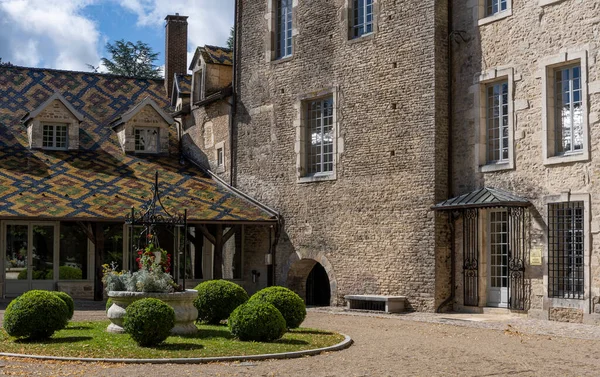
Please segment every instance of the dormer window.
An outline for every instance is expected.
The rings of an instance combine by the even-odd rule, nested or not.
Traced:
[[[61,125],[43,124],[42,145],[42,149],[61,150],[67,150],[68,140],[68,125]]]
[[[135,143],[135,152],[156,153],[158,152],[159,138],[159,129],[155,127],[149,128],[145,128],[139,127],[134,129]]]

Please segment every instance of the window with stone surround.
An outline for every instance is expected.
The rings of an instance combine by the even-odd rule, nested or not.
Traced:
[[[155,127],[137,127],[134,129],[135,143],[135,152],[154,153],[159,153],[159,129]]]
[[[566,53],[546,59],[541,63],[543,96],[543,129],[544,133],[543,148],[544,163],[548,165],[552,164],[585,161],[589,159],[587,98],[587,52]]]
[[[478,8],[479,8],[477,13],[478,17],[477,23],[480,26],[505,18],[512,15],[512,0],[479,0]]]
[[[279,59],[291,56],[292,54],[292,17],[293,11],[292,4],[293,0],[276,0],[276,58]]]
[[[476,99],[479,109],[478,130],[479,139],[476,145],[481,172],[491,172],[514,168],[514,102],[513,97],[514,73],[512,68],[495,68],[479,74],[476,80]]]
[[[43,124],[42,129],[42,148],[46,149],[55,150],[66,150],[68,143],[68,125]]]
[[[351,0],[352,3],[350,19],[351,23],[351,38],[358,38],[364,35],[367,35],[373,32],[373,27],[374,7],[373,0]]]
[[[298,182],[302,183],[336,179],[336,168],[338,161],[338,155],[343,149],[343,141],[340,137],[337,120],[336,109],[336,89],[331,89],[318,92],[314,92],[304,98],[301,97],[295,106],[298,112],[298,117],[294,122],[296,129],[296,147],[298,178]]]
[[[583,200],[570,202],[548,203],[548,296],[556,298],[584,299],[585,267],[584,204]]]

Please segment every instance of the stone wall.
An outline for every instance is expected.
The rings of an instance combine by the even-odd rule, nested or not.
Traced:
[[[79,149],[79,120],[69,111],[65,105],[58,100],[54,100],[33,119],[28,124],[28,129],[27,131],[31,148],[43,148],[43,124],[60,125],[67,125],[68,129],[68,134],[67,149],[71,150],[75,150]]]
[[[530,249],[542,248],[544,257],[542,266],[527,266],[526,276],[530,283],[530,314],[545,318],[558,318],[559,307],[568,307],[586,314],[590,312],[590,297],[600,295],[600,264],[598,260],[598,238],[593,236],[599,232],[600,197],[595,194],[599,188],[595,178],[600,167],[600,159],[594,142],[600,137],[600,130],[597,126],[600,110],[600,70],[597,62],[600,56],[597,34],[600,18],[596,17],[600,8],[596,1],[554,1],[543,7],[536,1],[512,0],[512,13],[488,23],[478,20],[481,1],[469,2],[453,1],[453,29],[462,31],[462,35],[453,39],[453,146],[453,191],[456,196],[485,186],[505,189],[530,200],[534,206],[530,212],[532,218],[529,237]],[[546,116],[544,88],[546,65],[567,62],[576,55],[587,61],[587,80],[582,83],[588,92],[586,117],[589,121],[589,157],[575,162],[551,164],[545,156],[544,120]],[[544,279],[547,274],[547,204],[554,199],[562,201],[574,200],[579,193],[589,198],[589,221],[584,224],[589,232],[586,236],[586,275],[590,270],[583,300],[558,300],[549,298]],[[481,144],[481,107],[485,100],[480,97],[481,89],[487,79],[499,72],[509,70],[512,74],[512,97],[509,101],[513,110],[511,134],[513,139],[511,144],[513,159],[509,168],[499,170],[494,167],[482,167],[480,153],[485,149],[485,139]]]
[[[300,2],[294,8],[295,22],[293,56],[282,61],[265,61],[265,51],[270,51],[269,4],[267,0],[243,1],[240,29],[238,106],[234,132],[236,143],[235,180],[239,188],[282,213],[286,224],[277,249],[277,284],[285,284],[293,262],[306,258],[323,261],[333,287],[332,302],[341,304],[345,294],[384,294],[408,296],[410,309],[433,311],[448,295],[449,269],[446,219],[434,215],[429,206],[447,197],[447,62],[446,58],[447,12],[444,2],[376,0],[376,28],[373,34],[349,41],[346,17],[349,2],[345,0]],[[336,179],[321,182],[299,183],[296,159],[296,129],[294,121],[302,118],[297,104],[322,91],[336,92],[337,146]]]

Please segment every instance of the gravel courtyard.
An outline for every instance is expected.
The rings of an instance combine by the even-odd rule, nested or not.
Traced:
[[[600,360],[597,356],[600,345],[600,327],[593,326],[557,323],[502,316],[439,315],[415,313],[395,316],[343,313],[338,309],[310,310],[304,326],[334,330],[350,335],[355,343],[348,350],[299,359],[236,363],[221,363],[201,365],[126,365],[29,361],[0,358],[0,375],[15,376],[231,376],[488,376],[514,375],[525,376],[600,376]],[[103,318],[102,311],[88,310],[77,312],[75,320]]]

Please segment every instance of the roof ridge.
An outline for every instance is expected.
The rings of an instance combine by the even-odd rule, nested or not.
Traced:
[[[143,78],[132,76],[112,74],[113,73],[91,72],[72,70],[68,70],[52,68],[32,67],[14,65],[14,64],[10,66],[0,66],[0,69],[14,69],[38,71],[55,72],[70,73],[83,74],[97,76],[113,78],[122,78],[138,80],[153,81],[159,81],[164,82],[164,78],[157,79],[149,78]]]

